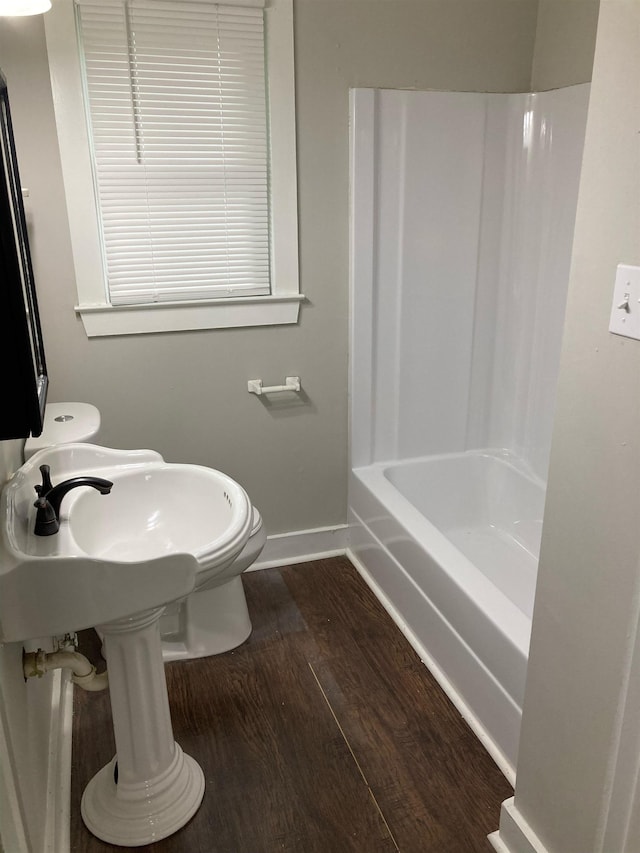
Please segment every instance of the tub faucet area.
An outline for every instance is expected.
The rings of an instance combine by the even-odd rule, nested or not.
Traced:
[[[34,487],[38,497],[34,504],[37,510],[34,534],[40,536],[54,535],[59,529],[59,518],[61,502],[67,493],[76,487],[89,486],[103,494],[109,494],[113,485],[111,481],[102,478],[90,476],[80,476],[71,478],[53,487],[50,476],[50,469],[48,465],[41,465],[40,470],[42,477],[42,484]]]

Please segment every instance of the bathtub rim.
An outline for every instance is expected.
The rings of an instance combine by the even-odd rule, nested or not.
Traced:
[[[532,620],[503,592],[431,522],[405,497],[385,475],[385,470],[392,467],[430,460],[441,460],[453,456],[459,457],[464,454],[444,454],[436,456],[421,457],[410,460],[377,462],[371,465],[352,468],[352,475],[371,491],[416,542],[431,554],[434,559],[443,566],[456,586],[466,595],[470,594],[469,580],[486,615],[513,644],[524,657],[528,657]],[[495,455],[485,451],[466,451],[464,455],[471,454],[488,456]],[[358,513],[359,508],[350,495],[349,504]]]
[[[396,467],[408,467],[417,463],[436,462],[462,458],[473,457],[489,458],[497,460],[528,480],[535,486],[546,492],[547,484],[545,480],[535,473],[525,459],[512,450],[505,448],[479,447],[456,451],[430,454],[414,457],[391,460],[379,460],[364,466],[354,466],[360,468],[380,468],[384,469]]]

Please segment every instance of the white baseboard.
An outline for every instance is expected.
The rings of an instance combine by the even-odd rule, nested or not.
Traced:
[[[348,524],[329,527],[324,527],[268,536],[264,549],[259,559],[247,571],[251,571],[310,561],[345,554],[348,543]]]
[[[51,719],[50,717],[46,813],[44,853],[70,853],[70,813],[73,689],[70,670],[63,669],[52,671]]]
[[[500,829],[487,837],[497,853],[548,853],[548,849],[544,846],[517,808],[513,797],[503,802],[501,810]]]
[[[509,853],[508,849],[502,842],[500,838],[499,831],[495,831],[488,836],[488,840],[496,852],[497,853]]]
[[[27,833],[27,818],[25,805],[20,793],[18,783],[18,773],[12,747],[13,746],[7,719],[7,705],[6,696],[3,692],[0,684],[0,754],[3,758],[0,762],[0,813],[2,817],[0,824],[0,851],[15,851],[15,853],[30,853],[30,845]]]

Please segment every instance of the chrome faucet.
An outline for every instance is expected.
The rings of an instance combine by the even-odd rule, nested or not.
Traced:
[[[50,466],[41,464],[40,469],[42,477],[42,484],[34,487],[38,497],[34,504],[37,509],[36,519],[34,531],[35,535],[44,536],[55,534],[59,529],[59,522],[60,506],[63,499],[68,492],[76,487],[85,486],[93,487],[102,494],[109,494],[114,483],[105,479],[89,476],[80,476],[69,479],[53,486],[50,477]]]

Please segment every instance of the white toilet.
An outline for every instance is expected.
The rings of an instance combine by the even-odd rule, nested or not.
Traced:
[[[45,448],[60,444],[66,444],[78,442],[90,442],[94,440],[100,428],[101,420],[99,411],[95,406],[85,403],[48,403],[45,407],[45,413],[42,434],[37,437],[27,438],[24,449],[24,460],[26,461],[37,452]]]
[[[248,638],[252,629],[240,574],[257,559],[266,542],[266,532],[259,511],[253,506],[252,528],[247,543],[234,562],[225,570],[181,601],[168,605],[160,621],[164,661],[195,658],[221,653],[237,647]]]
[[[259,511],[253,506],[252,527],[248,541],[236,560],[220,574],[183,600],[168,605],[160,621],[160,627],[164,660],[188,659],[222,653],[236,647],[246,640],[251,632],[251,625],[240,574],[258,558],[266,541],[266,532]],[[46,405],[43,431],[39,437],[27,439],[24,451],[25,461],[40,449],[58,444],[95,441],[100,425],[100,414],[95,406],[84,403],[51,403]],[[55,470],[52,475],[55,482]]]

